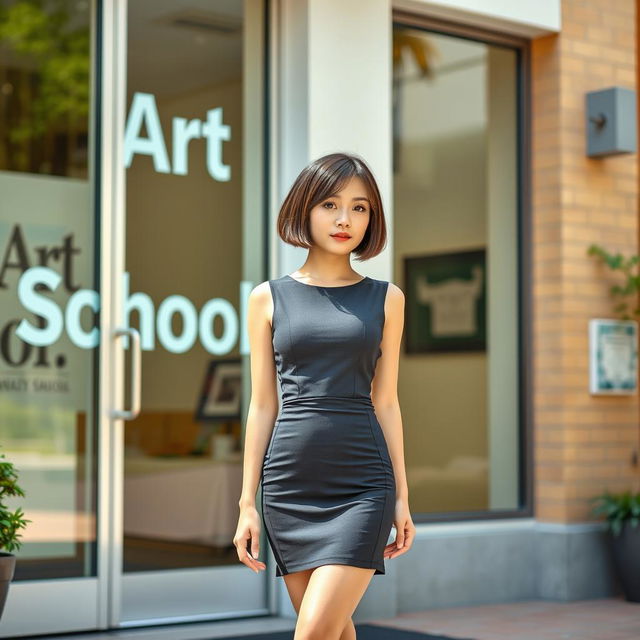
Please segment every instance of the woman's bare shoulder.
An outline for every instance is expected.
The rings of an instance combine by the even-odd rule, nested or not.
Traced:
[[[389,280],[387,288],[386,300],[391,301],[392,304],[403,304],[405,296],[403,290],[398,286]]]
[[[257,299],[271,296],[270,295],[270,285],[268,279],[254,286],[249,295]]]
[[[255,285],[250,292],[248,298],[248,305],[249,309],[260,309],[265,310],[269,308],[272,303],[272,297],[269,282],[268,280]]]

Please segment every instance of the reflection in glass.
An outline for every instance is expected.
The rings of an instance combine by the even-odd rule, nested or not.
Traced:
[[[15,575],[16,580],[95,575],[95,484],[94,379],[96,351],[77,347],[64,329],[54,343],[39,347],[20,338],[15,331],[23,318],[39,330],[57,322],[26,306],[18,296],[19,282],[35,266],[45,267],[61,279],[54,291],[43,285],[31,286],[32,295],[53,302],[63,312],[71,296],[80,289],[96,290],[94,226],[89,159],[89,118],[91,29],[89,2],[80,1],[3,0],[0,4],[0,253],[0,443],[3,453],[16,467],[19,483],[27,496],[6,501],[12,510],[20,506],[31,523],[23,530]],[[78,319],[86,333],[98,323],[94,313],[86,306]]]

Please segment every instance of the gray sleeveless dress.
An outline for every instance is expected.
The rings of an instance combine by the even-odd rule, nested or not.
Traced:
[[[385,574],[383,553],[394,520],[396,488],[392,464],[383,431],[377,419],[371,399],[371,385],[378,359],[384,323],[384,305],[388,282],[367,277],[352,285],[325,287],[305,284],[286,275],[269,281],[273,301],[272,338],[282,402],[263,461],[261,503],[264,528],[276,561],[276,575],[280,576],[325,564],[342,564],[375,569],[374,574]]]

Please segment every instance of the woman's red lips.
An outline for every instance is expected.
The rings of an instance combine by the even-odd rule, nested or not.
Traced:
[[[337,233],[335,234],[331,234],[333,238],[334,237],[339,237],[348,238],[352,237],[348,234],[344,233]]]

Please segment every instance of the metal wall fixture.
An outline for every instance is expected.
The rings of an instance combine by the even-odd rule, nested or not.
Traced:
[[[612,87],[586,93],[586,112],[587,156],[594,157],[600,157],[635,152],[637,147],[636,104],[636,94],[634,90],[621,87]]]

